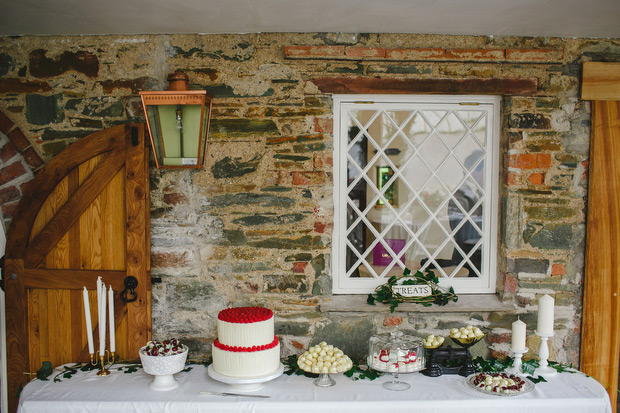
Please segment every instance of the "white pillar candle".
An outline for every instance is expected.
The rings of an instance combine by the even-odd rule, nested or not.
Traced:
[[[106,316],[107,318],[106,309],[106,294],[105,285],[106,284],[102,283],[100,293],[101,299],[100,303],[101,303],[99,314],[100,351],[100,356],[103,356],[105,354],[106,322]]]
[[[114,308],[114,295],[111,285],[109,288],[108,295],[109,303],[108,301],[109,311],[109,323],[110,345],[110,352],[115,352],[115,331]]]
[[[89,300],[88,293],[86,287],[84,287],[83,291],[84,307],[86,324],[86,328],[87,338],[88,344],[89,354],[94,354],[94,348],[92,330],[92,324],[90,310]]]
[[[537,333],[544,335],[553,335],[554,331],[554,298],[546,294],[538,299],[538,314]]]
[[[526,324],[519,319],[512,323],[512,337],[511,348],[518,351],[526,349]]]

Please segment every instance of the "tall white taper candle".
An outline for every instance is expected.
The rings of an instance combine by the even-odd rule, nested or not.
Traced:
[[[89,301],[88,293],[86,287],[84,287],[83,292],[84,306],[86,325],[87,340],[88,342],[89,354],[93,354],[94,350],[92,326]]]
[[[511,349],[519,351],[525,349],[526,345],[526,324],[519,319],[512,323],[512,334]]]
[[[538,303],[538,318],[537,329],[536,331],[542,335],[553,335],[554,331],[554,299],[546,294],[539,298]]]
[[[111,285],[109,288],[108,295],[109,303],[108,301],[109,311],[109,323],[110,345],[110,352],[115,352],[115,332],[114,309],[114,295]]]
[[[100,294],[101,298],[101,305],[99,315],[99,327],[100,338],[99,336],[100,344],[100,352],[99,356],[102,357],[105,352],[106,330],[106,320],[107,316],[106,311],[106,295],[105,284],[102,282]]]

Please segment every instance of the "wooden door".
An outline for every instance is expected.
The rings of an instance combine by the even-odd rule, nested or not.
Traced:
[[[138,349],[151,338],[151,326],[148,156],[143,123],[118,126],[89,135],[70,146],[50,161],[27,186],[8,232],[5,263],[6,317],[9,411],[16,411],[19,389],[30,379],[24,372],[36,372],[45,360],[55,365],[89,360],[83,302],[83,287],[88,288],[95,347],[98,351],[98,335],[95,283],[99,275],[114,291],[116,338],[116,351],[121,360],[138,358]],[[137,301],[125,304],[119,299],[125,277],[130,275],[138,278]]]
[[[582,87],[582,100],[592,100],[592,131],[590,145],[586,248],[582,330],[580,360],[580,369],[585,373],[597,379],[606,389],[610,397],[613,411],[616,412],[620,343],[620,142],[620,63],[589,62],[584,64]]]

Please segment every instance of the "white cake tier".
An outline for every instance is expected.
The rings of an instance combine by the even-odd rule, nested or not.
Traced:
[[[268,320],[251,323],[233,323],[217,319],[217,327],[218,339],[221,344],[225,345],[243,347],[248,347],[266,345],[270,344],[274,339],[274,319],[272,315]]]
[[[226,376],[244,378],[259,377],[274,372],[280,366],[280,344],[278,343],[274,348],[264,350],[249,352],[235,352],[220,349],[214,345],[212,346],[213,368],[217,373]],[[273,334],[270,340],[273,341]]]

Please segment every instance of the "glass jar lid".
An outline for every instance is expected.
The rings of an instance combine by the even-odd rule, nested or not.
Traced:
[[[381,348],[398,350],[399,349],[408,349],[418,347],[424,344],[422,340],[412,336],[406,335],[401,331],[396,330],[388,334],[381,334],[373,335],[370,339],[370,344]]]

